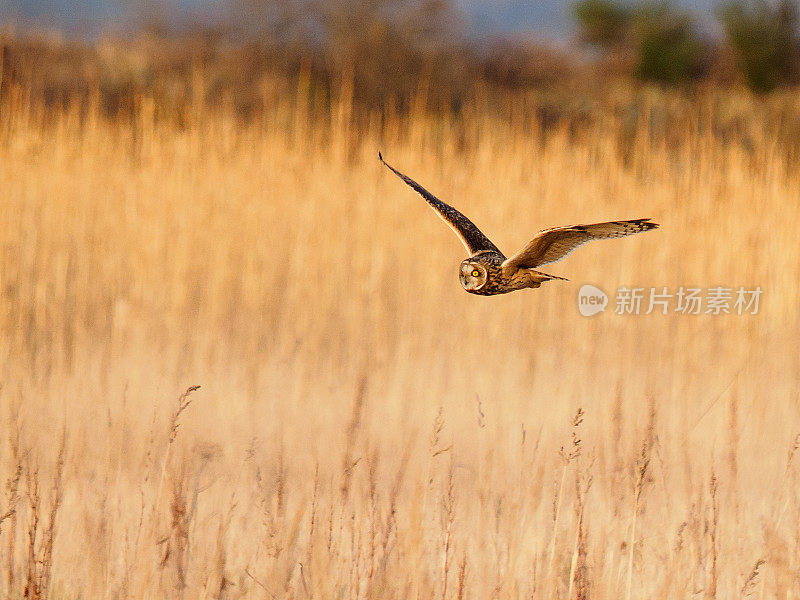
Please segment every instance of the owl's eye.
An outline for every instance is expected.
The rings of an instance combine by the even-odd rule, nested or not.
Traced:
[[[471,274],[474,277],[479,277],[480,273],[478,270],[473,270]]]

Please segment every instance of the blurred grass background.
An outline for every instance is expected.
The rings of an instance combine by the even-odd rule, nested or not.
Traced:
[[[0,91],[0,375],[4,439],[0,453],[0,541],[4,592],[8,597],[581,598],[789,597],[797,592],[798,509],[796,459],[800,419],[797,408],[798,250],[797,100],[791,86],[758,96],[736,78],[726,85],[702,80],[671,88],[577,61],[548,80],[494,79],[471,64],[457,85],[444,83],[435,62],[394,63],[366,76],[373,50],[360,46],[342,68],[321,69],[320,53],[287,50],[282,64],[271,51],[207,37],[144,36],[92,44],[6,33]],[[378,164],[378,148],[395,165],[471,217],[505,252],[513,252],[544,226],[650,216],[662,227],[649,235],[587,246],[550,270],[573,280],[488,300],[463,293],[456,277],[462,246],[415,194]],[[619,285],[763,288],[756,316],[578,315],[576,289],[586,281],[613,293]],[[382,87],[386,74],[399,73],[396,87]]]

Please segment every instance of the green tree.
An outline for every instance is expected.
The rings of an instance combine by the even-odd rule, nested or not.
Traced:
[[[797,26],[798,22],[797,6],[793,0],[781,0],[774,5],[761,0],[756,2],[734,1],[722,6],[719,13],[728,43],[737,55],[742,72],[750,88],[758,92],[767,92],[782,84],[790,83],[796,75],[796,60],[798,48]]]
[[[628,8],[610,0],[582,0],[573,5],[573,14],[578,26],[580,39],[586,43],[592,44],[607,50],[623,46],[627,41],[630,23],[631,12]]]
[[[634,68],[634,74],[641,79],[679,85],[701,73],[706,49],[698,34],[695,21],[691,14],[676,9],[668,2],[656,2],[646,1],[635,4],[622,3],[614,0],[581,0],[573,6],[573,13],[577,23],[580,39],[607,52],[626,55]]]
[[[667,4],[641,4],[636,10],[632,20],[637,54],[636,67],[636,75],[641,79],[672,84],[680,84],[699,75],[702,69],[705,48],[699,37],[694,20],[690,14],[677,11]]]

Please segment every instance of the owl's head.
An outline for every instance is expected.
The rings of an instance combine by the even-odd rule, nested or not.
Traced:
[[[480,289],[485,286],[488,280],[488,274],[485,266],[470,259],[466,259],[461,263],[460,272],[460,280],[463,288],[468,291],[475,291]]]

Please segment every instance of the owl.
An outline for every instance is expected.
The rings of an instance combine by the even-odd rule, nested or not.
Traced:
[[[527,288],[539,288],[544,281],[567,279],[538,271],[534,268],[560,260],[580,245],[592,240],[618,238],[654,229],[659,226],[648,218],[559,227],[543,230],[536,234],[519,252],[508,258],[480,231],[476,225],[456,209],[438,199],[416,182],[387,164],[379,151],[379,159],[383,164],[423,197],[433,209],[456,233],[469,253],[469,257],[461,263],[459,274],[461,285],[469,293],[486,296],[506,293]]]

